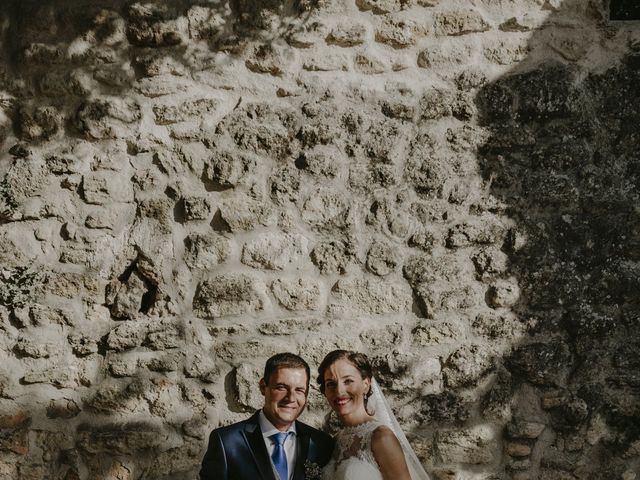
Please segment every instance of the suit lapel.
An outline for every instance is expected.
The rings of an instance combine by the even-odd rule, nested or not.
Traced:
[[[268,453],[263,437],[262,433],[259,427],[258,415],[257,413],[247,421],[243,435],[248,445],[250,451],[261,475],[264,480],[276,480]]]
[[[293,480],[303,480],[305,476],[305,463],[308,457],[309,451],[310,437],[306,428],[300,422],[296,422],[297,442],[296,460]]]

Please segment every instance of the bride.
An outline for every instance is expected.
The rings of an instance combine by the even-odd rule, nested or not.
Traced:
[[[326,355],[319,367],[318,383],[330,406],[340,419],[342,426],[336,436],[336,445],[332,459],[323,470],[324,480],[428,480],[428,477],[417,458],[384,398],[372,374],[372,367],[367,357],[361,353],[343,350],[335,350]]]

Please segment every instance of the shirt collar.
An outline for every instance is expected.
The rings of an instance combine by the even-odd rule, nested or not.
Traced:
[[[276,433],[280,432],[267,418],[262,409],[259,414],[259,424],[263,437],[267,438]],[[287,433],[291,433],[296,434],[296,422],[294,421],[287,430]]]

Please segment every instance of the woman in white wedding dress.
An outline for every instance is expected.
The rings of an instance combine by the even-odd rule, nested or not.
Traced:
[[[428,477],[404,435],[373,377],[371,364],[364,354],[345,350],[337,350],[328,354],[320,364],[318,380],[321,391],[340,420],[342,425],[336,436],[336,445],[333,457],[323,471],[323,480],[428,480]]]

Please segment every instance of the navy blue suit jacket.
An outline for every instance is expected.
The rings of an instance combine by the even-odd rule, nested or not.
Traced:
[[[200,474],[200,480],[276,480],[268,453],[259,424],[259,411],[247,420],[213,430],[210,435],[208,447],[203,459]],[[334,440],[327,434],[300,422],[296,421],[296,438],[297,442],[294,480],[304,480],[304,465],[306,460],[323,467],[329,460],[333,452]]]

